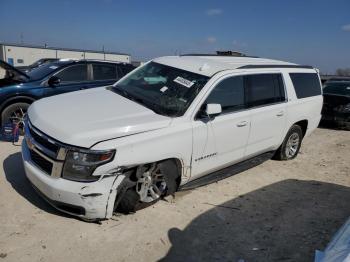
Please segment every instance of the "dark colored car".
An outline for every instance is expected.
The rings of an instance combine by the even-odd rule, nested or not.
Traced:
[[[25,73],[0,60],[0,123],[3,124],[11,122],[19,123],[19,127],[23,128],[23,121],[28,107],[34,101],[41,98],[74,91],[104,86],[113,84],[123,76],[134,69],[135,67],[130,64],[122,63],[91,60],[61,60],[44,64]]]
[[[15,67],[21,71],[26,73],[32,70],[33,69],[38,67],[46,63],[55,62],[59,60],[60,59],[54,58],[43,58],[38,60],[32,64],[28,66],[21,66]]]
[[[334,77],[329,79],[324,83],[327,84],[329,82],[335,82],[346,81],[350,81],[350,77]]]
[[[327,82],[324,87],[323,92],[324,102],[322,112],[322,120],[325,124],[325,122],[331,122],[336,123],[338,127],[343,128],[350,130],[350,81],[334,81],[330,82]]]

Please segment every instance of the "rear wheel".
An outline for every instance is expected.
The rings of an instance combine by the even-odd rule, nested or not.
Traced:
[[[21,102],[19,103],[15,103],[8,106],[3,110],[1,116],[1,120],[2,124],[11,123],[13,123],[18,124],[19,130],[19,132],[22,136],[24,133],[24,119],[28,109],[29,105],[30,104]]]
[[[164,196],[175,193],[178,187],[178,180],[179,174],[177,166],[172,160],[167,160],[162,162],[139,166],[136,172],[137,180],[135,186],[127,190],[116,208],[116,211],[124,213],[132,213],[138,210],[149,206],[155,203]]]
[[[277,160],[290,160],[295,158],[298,154],[300,149],[303,136],[302,128],[298,125],[293,125],[288,132],[282,144],[278,150],[276,152],[273,158]]]

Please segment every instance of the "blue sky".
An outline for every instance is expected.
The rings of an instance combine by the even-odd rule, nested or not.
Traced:
[[[22,32],[24,43],[64,47],[102,50],[103,44],[106,50],[130,53],[133,60],[145,60],[158,56],[197,52],[212,52],[216,50],[239,50],[251,55],[280,59],[303,64],[310,64],[330,73],[341,67],[350,67],[350,0],[289,0],[279,1],[275,0],[215,1],[204,0],[200,1],[185,1],[179,0],[165,1],[157,0],[141,1],[131,0],[127,1],[107,0],[63,0],[59,1],[47,0],[38,1],[0,0],[0,41],[19,43]]]

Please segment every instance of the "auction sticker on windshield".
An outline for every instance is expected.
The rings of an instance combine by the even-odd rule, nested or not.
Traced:
[[[191,81],[186,79],[179,76],[178,77],[173,80],[173,81],[182,85],[188,88],[193,87],[191,86],[195,83]]]
[[[168,87],[166,86],[163,87],[159,90],[164,93],[167,89],[168,91]]]

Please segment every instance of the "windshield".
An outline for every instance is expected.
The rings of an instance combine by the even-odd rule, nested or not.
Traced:
[[[42,59],[39,60],[28,66],[28,68],[33,69],[39,66],[44,63]]]
[[[209,77],[194,73],[153,62],[150,63],[135,71],[116,85],[112,90],[117,93],[137,102],[149,108],[159,114],[176,117],[183,115],[193,100],[210,78]]]
[[[64,65],[65,65],[65,63],[59,62],[54,62],[50,63],[46,63],[40,66],[29,71],[27,74],[30,78],[30,79],[34,81],[42,79],[60,68]]]
[[[31,69],[38,67],[43,64],[57,61],[59,59],[53,58],[42,58],[44,59],[40,59],[28,66]]]
[[[323,90],[323,93],[326,94],[334,94],[339,95],[350,96],[350,82],[346,82],[348,83],[337,83],[326,85]]]

